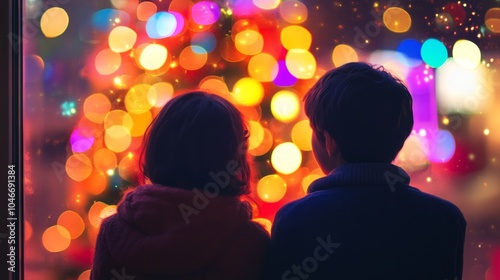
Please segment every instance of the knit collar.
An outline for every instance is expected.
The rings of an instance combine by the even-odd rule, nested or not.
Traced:
[[[328,175],[313,182],[308,189],[308,193],[310,193],[321,190],[329,189],[336,186],[365,185],[380,185],[387,186],[388,189],[395,190],[396,187],[402,185],[408,185],[410,181],[409,175],[401,168],[389,163],[346,163],[336,168]]]

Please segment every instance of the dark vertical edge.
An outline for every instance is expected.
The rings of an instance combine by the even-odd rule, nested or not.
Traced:
[[[22,14],[22,4],[23,0],[11,0],[6,2],[10,5],[6,10],[8,14],[7,17],[9,21],[8,34],[8,48],[7,52],[9,61],[8,87],[9,91],[8,113],[9,123],[9,142],[7,146],[9,147],[8,165],[14,165],[16,186],[15,193],[15,243],[9,243],[8,252],[12,253],[12,245],[15,245],[15,272],[9,271],[10,274],[8,279],[23,279],[23,243],[24,239],[23,232],[24,225],[23,214],[23,134],[22,126],[23,82],[23,53]],[[11,233],[9,228],[9,238],[11,238]],[[9,218],[13,217],[8,213]],[[9,198],[11,193],[8,193]]]
[[[8,38],[9,30],[9,2],[14,0],[10,0],[8,1],[0,1],[0,35],[2,39],[0,41],[0,88],[3,90],[0,93],[0,124],[1,128],[0,139],[0,143],[2,150],[0,158],[1,167],[4,172],[5,176],[7,176],[7,168],[9,161],[10,146],[9,145],[11,134],[10,135],[9,101],[9,97],[11,93],[9,86],[9,74],[10,68],[8,51],[9,49],[9,42]],[[9,275],[7,259],[8,247],[8,231],[6,222],[7,216],[7,210],[4,206],[0,211],[0,279],[9,279]],[[5,205],[7,201],[7,186],[0,188],[0,205]]]

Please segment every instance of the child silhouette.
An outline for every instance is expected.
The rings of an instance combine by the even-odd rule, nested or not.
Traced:
[[[251,221],[252,215],[248,203],[240,201],[240,196],[249,193],[250,169],[247,152],[248,131],[239,111],[226,100],[218,96],[199,91],[195,91],[176,96],[163,107],[148,129],[143,148],[141,170],[150,183],[139,186],[125,196],[117,208],[117,214],[102,221],[97,240],[91,275],[92,279],[259,279],[269,238],[267,232],[259,225]]]
[[[310,185],[306,196],[281,208],[275,217],[270,247],[264,275],[265,279],[297,280],[302,279],[406,279],[438,279],[443,280],[461,279],[463,247],[466,223],[460,210],[450,202],[422,192],[409,185],[410,178],[406,172],[391,163],[401,149],[413,126],[412,97],[404,84],[380,67],[376,68],[364,63],[348,63],[327,73],[310,89],[305,98],[305,109],[313,130],[312,144],[315,157],[326,176],[315,181]]]

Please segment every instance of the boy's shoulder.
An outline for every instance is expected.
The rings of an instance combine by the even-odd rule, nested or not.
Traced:
[[[367,209],[377,211],[381,208],[391,207],[396,211],[400,210],[404,213],[424,217],[430,219],[457,219],[458,223],[465,224],[465,219],[461,211],[456,205],[449,201],[431,194],[423,192],[416,188],[409,185],[405,185],[392,192],[361,190],[360,188],[348,186],[321,190],[312,192],[297,200],[290,202],[285,205],[277,212],[275,220],[282,223],[300,223],[300,221],[307,221],[315,218],[326,219],[329,213],[351,213],[361,211]]]

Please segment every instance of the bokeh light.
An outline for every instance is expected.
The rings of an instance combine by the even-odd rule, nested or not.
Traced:
[[[484,66],[477,67],[475,70],[469,70],[459,65],[453,58],[449,58],[444,65],[436,70],[436,91],[439,108],[443,113],[474,113],[485,112],[488,102],[491,97],[490,86],[490,81],[480,78],[484,76]]]
[[[163,66],[167,59],[168,52],[166,48],[162,45],[156,44],[149,44],[141,52],[139,60],[140,64],[144,69],[149,70],[157,70]]]
[[[412,21],[410,14],[405,10],[399,7],[390,7],[383,13],[383,20],[384,24],[387,28],[393,32],[398,33],[402,33],[406,32],[410,29]]]
[[[267,53],[261,53],[254,56],[249,60],[248,65],[248,72],[251,77],[256,79],[262,82],[269,82],[274,80],[278,74],[277,69],[277,62],[275,58],[271,55]]]
[[[163,107],[172,97],[174,92],[174,88],[173,88],[172,84],[171,84],[167,82],[160,82],[154,84],[150,87],[148,91],[147,98],[148,102],[153,106],[159,108]]]
[[[288,50],[295,49],[302,49],[307,50],[310,48],[312,40],[312,36],[308,29],[298,25],[291,25],[286,27],[281,30],[281,34],[280,36],[283,47]]]
[[[295,93],[287,90],[283,90],[278,92],[272,97],[270,107],[272,113],[274,117],[278,120],[282,122],[288,123],[295,119],[298,115],[300,111],[300,101]]]
[[[125,97],[125,106],[128,112],[132,114],[141,114],[146,112],[150,110],[152,106],[148,99],[148,96],[151,85],[145,84],[139,84],[132,87],[127,93]]]
[[[191,16],[194,21],[198,24],[203,25],[209,25],[215,23],[219,19],[220,13],[220,7],[216,3],[212,2],[205,1],[201,1],[196,3],[192,7],[191,12]]]
[[[140,3],[137,7],[136,13],[137,15],[137,19],[141,21],[146,21],[157,12],[157,7],[155,3],[149,1],[145,1]]]
[[[422,46],[421,51],[421,56],[425,63],[434,68],[437,68],[443,65],[448,57],[448,51],[442,42],[436,39],[430,38],[425,41]]]
[[[236,35],[234,40],[236,49],[243,54],[249,55],[253,55],[257,54],[261,52],[263,48],[264,42],[263,36],[257,31],[253,30],[245,30],[240,32]]]
[[[479,48],[475,43],[468,40],[458,40],[454,45],[452,51],[453,59],[461,66],[465,68],[470,70],[474,70],[480,64],[481,58],[481,52]]]
[[[249,146],[248,149],[251,150],[255,149],[259,146],[260,146],[264,139],[265,134],[264,129],[260,123],[255,121],[250,121],[248,122],[249,126],[249,132],[250,134],[248,142],[249,142]]]
[[[430,149],[428,155],[429,160],[433,162],[442,163],[448,162],[451,159],[455,152],[456,146],[455,141],[453,135],[449,131],[445,130],[440,130],[435,134],[431,135],[429,139],[430,145]]]
[[[297,78],[291,74],[287,67],[286,62],[283,60],[279,60],[277,66],[277,74],[273,82],[276,86],[285,87],[293,86],[297,81]]]
[[[93,203],[88,212],[88,219],[91,225],[95,228],[99,228],[102,220],[101,216],[101,212],[109,205],[100,201],[97,201]]]
[[[102,75],[108,75],[113,73],[117,70],[118,70],[121,64],[121,55],[109,49],[105,49],[100,51],[97,55],[95,59],[95,66],[98,73]]]
[[[97,195],[102,194],[105,190],[107,186],[108,180],[107,175],[106,173],[94,172],[88,178],[83,181],[82,182],[83,187],[84,185],[86,191],[91,195]]]
[[[133,122],[132,118],[130,116],[126,111],[121,110],[117,109],[119,110],[113,110],[106,114],[104,121],[104,129],[107,129],[114,125],[120,125],[125,127],[130,130],[132,128]]]
[[[152,120],[152,115],[150,111],[146,111],[146,112],[139,114],[130,114],[133,120],[133,125],[131,130],[130,131],[130,135],[133,137],[138,137],[143,135],[148,127]]]
[[[128,27],[124,26],[118,26],[111,31],[109,35],[108,40],[109,48],[114,52],[119,53],[126,52],[132,49],[137,39],[137,33],[132,29]]]
[[[286,193],[287,189],[287,183],[283,178],[276,174],[268,175],[260,179],[257,185],[257,194],[261,200],[269,203],[273,203],[278,201],[282,199]]]
[[[146,27],[146,31],[148,36],[153,39],[160,39],[169,37],[173,35],[177,28],[177,18],[171,13],[162,11],[154,14],[147,20]]]
[[[300,166],[302,162],[302,156],[301,152],[297,146],[293,143],[289,142],[284,142],[275,147],[272,153],[271,158],[271,162],[274,169],[280,173],[285,174],[290,174],[296,171]]]
[[[309,51],[301,49],[292,49],[287,53],[286,58],[286,65],[290,73],[294,76],[299,79],[309,79],[313,77],[316,71],[316,59]]]
[[[117,206],[115,205],[109,205],[102,209],[99,215],[99,216],[101,220],[113,215],[117,213]]]
[[[82,134],[80,129],[75,129],[71,135],[70,138],[70,142],[73,152],[78,153],[84,152],[90,149],[92,146],[94,142],[94,137]]]
[[[81,216],[77,213],[73,211],[69,210],[67,210],[60,215],[57,221],[57,225],[63,227],[67,230],[69,234],[71,239],[75,239],[79,237],[83,232],[85,228],[85,225],[83,220]]]
[[[106,148],[102,148],[94,152],[93,159],[95,169],[99,172],[105,173],[109,170],[111,169],[115,169],[117,166],[117,159],[116,154],[112,151]]]
[[[232,39],[231,37],[227,37],[223,39],[222,39],[219,44],[219,52],[220,54],[224,59],[225,60],[229,62],[237,62],[241,61],[246,58],[246,55],[240,52],[236,47],[235,43]]]
[[[220,77],[210,75],[212,76],[208,76],[201,80],[198,86],[200,89],[205,91],[219,95],[227,99],[233,98],[230,95],[228,87],[224,80]]]
[[[347,63],[354,62],[358,62],[359,60],[356,50],[350,46],[345,44],[338,44],[334,49],[332,53],[332,60],[335,67],[339,67]]]
[[[274,142],[273,141],[273,136],[271,132],[267,129],[263,127],[264,135],[264,136],[260,144],[256,147],[252,149],[249,149],[249,153],[253,156],[260,156],[266,154],[272,147]]]
[[[93,168],[92,163],[88,156],[84,154],[73,154],[66,160],[65,169],[67,175],[72,179],[76,181],[81,181],[87,178],[91,173]]]
[[[71,238],[70,234],[67,229],[59,225],[55,225],[50,227],[45,230],[42,236],[42,243],[45,249],[50,252],[60,252],[66,250],[69,246],[71,242]]]
[[[406,56],[408,62],[408,66],[412,67],[416,67],[422,63],[422,59],[421,54],[422,43],[414,39],[407,39],[402,41],[399,45],[397,49],[397,52],[401,53]]]
[[[291,133],[292,142],[301,150],[304,151],[311,151],[312,149],[312,145],[311,141],[313,132],[310,126],[310,124],[308,120],[304,120],[297,122],[293,127]]]
[[[311,183],[320,178],[324,176],[321,175],[316,173],[312,173],[307,175],[302,179],[302,183],[301,183],[303,191],[307,194],[308,193],[308,189]]]
[[[283,19],[288,22],[292,24],[298,24],[303,22],[307,20],[308,16],[308,12],[307,8],[305,4],[299,1],[295,0],[284,0],[279,7],[280,14]]]
[[[278,7],[281,1],[282,0],[253,0],[253,4],[257,7],[264,10],[270,10],[274,9]]]
[[[107,96],[101,93],[96,93],[91,95],[86,98],[84,103],[83,110],[86,118],[91,121],[95,123],[99,123],[99,124],[103,122],[106,115],[111,109],[111,103]]]
[[[251,106],[259,104],[261,102],[264,95],[264,89],[262,85],[258,80],[249,77],[245,77],[238,80],[235,84],[232,92],[236,102],[242,105],[247,106]]]
[[[179,63],[181,67],[187,70],[197,70],[201,68],[206,64],[208,57],[207,51],[203,48],[199,46],[194,45],[192,46],[188,46],[183,49],[179,56]]]
[[[113,9],[103,9],[98,11],[93,14],[91,20],[92,24],[98,31],[105,32],[109,32],[113,28],[119,23],[124,26],[129,24],[130,20],[130,15],[126,12],[121,10]]]
[[[119,176],[125,180],[129,181],[133,181],[134,178],[137,171],[136,164],[137,164],[136,160],[133,155],[130,153],[126,156],[121,159],[118,167],[119,175]]]
[[[69,17],[67,13],[63,8],[57,7],[53,7],[46,10],[42,15],[40,21],[40,27],[43,34],[48,38],[54,38],[59,36],[64,33],[67,28],[69,24]]]
[[[215,50],[217,42],[217,40],[215,36],[212,32],[204,31],[206,32],[199,32],[194,34],[191,38],[191,45],[200,47],[209,53]]]
[[[119,125],[115,125],[106,129],[104,141],[107,148],[114,152],[118,153],[124,151],[130,146],[132,139],[131,133],[128,128]]]
[[[251,220],[261,225],[268,233],[269,234],[271,234],[272,224],[273,223],[269,220],[265,218],[255,218]]]
[[[77,280],[90,280],[91,270],[86,270],[82,272],[79,276]]]
[[[26,241],[30,240],[33,234],[33,229],[30,222],[29,222],[25,220],[24,223],[24,241]]]
[[[485,15],[485,25],[488,29],[489,30],[494,33],[500,33],[500,7],[495,7],[497,8],[493,8],[489,9]]]

